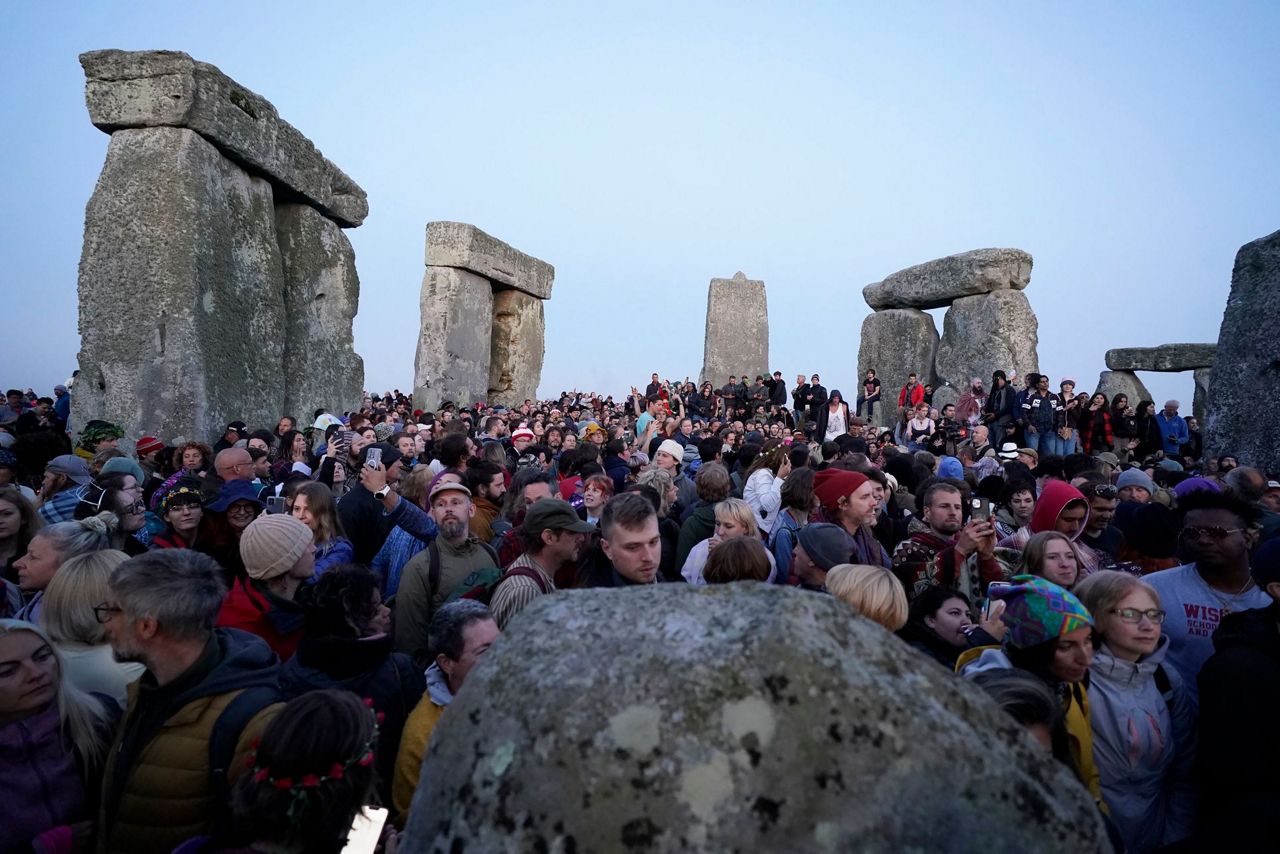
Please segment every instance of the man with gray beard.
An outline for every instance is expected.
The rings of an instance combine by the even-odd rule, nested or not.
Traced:
[[[427,630],[435,610],[442,605],[452,591],[474,571],[498,567],[496,555],[490,547],[470,534],[470,520],[475,511],[470,490],[460,483],[442,479],[430,492],[431,513],[439,532],[428,548],[417,554],[405,565],[395,600],[395,649],[425,663],[428,657]]]

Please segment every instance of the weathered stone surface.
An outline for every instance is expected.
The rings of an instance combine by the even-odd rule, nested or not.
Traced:
[[[1027,288],[1034,262],[1030,254],[1018,249],[989,248],[960,253],[910,267],[888,276],[885,280],[866,286],[863,290],[864,299],[873,309],[908,308],[928,309],[947,306],[957,299],[1002,290]]]
[[[266,180],[249,176],[195,132],[175,127],[119,131],[111,136],[106,162],[88,206],[79,275],[80,376],[76,386],[76,419],[106,418],[140,434],[212,438],[234,418],[261,424],[278,419],[283,401],[282,355],[284,318],[281,261],[275,233],[272,187]]]
[[[1113,401],[1116,394],[1125,394],[1130,404],[1136,409],[1139,403],[1144,400],[1151,400],[1151,394],[1137,375],[1130,371],[1101,371],[1096,391],[1102,392],[1107,395],[1108,401]]]
[[[518,290],[509,289],[494,292],[488,403],[507,406],[520,405],[527,399],[535,399],[542,368],[545,348],[544,341],[545,328],[543,300]]]
[[[1085,789],[976,687],[956,678],[833,598],[790,589],[742,583],[718,587],[572,591],[539,598],[518,616],[475,668],[432,735],[402,846],[407,851],[924,851],[950,847],[946,840],[980,840],[984,852],[1100,851],[1106,846],[1101,820]]]
[[[937,410],[940,414],[944,407],[949,404],[953,405],[958,403],[960,392],[955,388],[948,385],[942,385],[934,390],[932,401],[932,408]],[[985,381],[986,386],[990,386],[990,380]]]
[[[342,226],[358,226],[369,213],[366,192],[319,152],[313,143],[280,116],[270,102],[231,79],[215,67],[180,52],[100,50],[81,54],[80,61],[87,77],[86,100],[93,124],[108,133],[127,128],[170,126],[188,128],[202,135],[228,156],[310,202]]]
[[[1207,405],[1212,368],[1200,368],[1193,372],[1194,385],[1193,408],[1193,414],[1199,423],[1203,426]]]
[[[752,379],[757,375],[770,376],[768,311],[766,290],[764,281],[748,279],[740,270],[731,278],[713,278],[709,284],[704,343],[704,360],[699,382],[711,381],[717,389],[725,383],[730,375],[739,376],[746,372]]]
[[[542,299],[550,299],[554,280],[554,266],[524,253],[495,238],[473,225],[456,222],[439,221],[428,223],[426,233],[426,265],[431,266],[456,267],[470,271],[502,285],[517,289]]]
[[[1218,339],[1217,364],[1227,367],[1216,371],[1208,391],[1204,431],[1206,453],[1214,456],[1230,452],[1238,455],[1240,463],[1271,472],[1280,471],[1280,427],[1271,413],[1261,411],[1280,398],[1280,230],[1243,246],[1236,255],[1232,284]]]
[[[914,309],[888,309],[867,315],[862,324],[858,360],[858,385],[841,390],[853,406],[856,402],[861,381],[869,369],[875,369],[881,384],[881,403],[876,406],[871,423],[881,427],[892,425],[897,417],[897,399],[899,391],[906,383],[908,374],[914,372],[921,384],[933,383],[932,368],[939,339],[933,318],[925,312]]]
[[[1107,350],[1106,365],[1111,370],[1166,372],[1178,372],[1213,367],[1217,344],[1166,344],[1155,347],[1141,348],[1119,348]]]
[[[943,334],[938,345],[935,372],[939,381],[946,381],[959,388],[965,387],[973,376],[983,377],[989,388],[993,371],[1015,369],[1020,377],[1038,369],[1038,322],[1025,294],[1016,290],[999,290],[986,295],[961,298],[953,303],[944,316]]]
[[[275,207],[276,232],[283,264],[285,317],[283,367],[285,382],[284,412],[299,414],[300,418],[322,407],[338,413],[360,407],[364,384],[363,360],[353,351],[352,323],[358,310],[359,288],[353,247],[340,227],[308,205],[283,202]]]
[[[443,400],[452,400],[460,404],[486,400],[490,380],[491,330],[495,296],[487,279],[462,269],[432,266],[427,268],[420,297],[421,327],[415,362],[414,403],[424,409],[435,410]]]

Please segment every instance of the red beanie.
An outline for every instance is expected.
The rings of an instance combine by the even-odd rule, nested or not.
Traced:
[[[824,508],[834,511],[838,508],[838,502],[841,497],[846,497],[861,487],[869,479],[864,475],[858,472],[836,469],[826,469],[816,473],[814,491]]]
[[[143,454],[161,450],[164,448],[164,444],[158,439],[154,437],[144,436],[136,442],[135,449],[137,454]]]

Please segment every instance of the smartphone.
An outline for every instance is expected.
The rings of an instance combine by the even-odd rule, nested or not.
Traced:
[[[279,513],[283,505],[282,497],[275,495],[267,496],[266,503],[266,509],[268,513]]]
[[[374,854],[381,837],[389,812],[384,808],[366,807],[355,815],[345,846],[342,849],[342,854]]]
[[[987,592],[987,598],[983,606],[983,619],[989,618],[991,603],[997,598],[995,595],[996,591],[1006,590],[1015,586],[1014,584],[1007,582],[992,582],[988,585]]]
[[[354,437],[354,431],[348,430],[343,430],[338,433],[338,444],[341,449],[349,449]]]
[[[976,497],[971,500],[972,515],[972,519],[980,521],[987,521],[991,518],[992,512],[992,507],[990,499],[983,497]]]
[[[380,466],[382,462],[382,449],[377,447],[369,447],[367,450],[365,464],[368,467],[372,468]]]

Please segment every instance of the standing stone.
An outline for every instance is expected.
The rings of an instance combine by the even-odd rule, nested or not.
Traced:
[[[1125,394],[1130,404],[1136,409],[1139,403],[1144,400],[1151,400],[1150,393],[1138,376],[1131,371],[1101,371],[1096,391],[1106,394],[1109,402],[1113,400],[1116,394]]]
[[[177,128],[119,130],[111,136],[106,161],[87,210],[79,279],[81,373],[76,386],[76,420],[104,418],[141,434],[212,439],[233,419],[264,425],[278,419],[284,399],[283,355],[284,303],[281,259],[276,237],[272,186],[264,179],[250,176],[194,131]]]
[[[965,252],[909,267],[863,289],[864,300],[874,309],[909,308],[927,309],[944,307],[960,298],[1010,289],[1022,290],[1029,284],[1033,263],[1032,257],[1022,250],[990,248]]]
[[[492,405],[517,406],[535,397],[543,363],[545,347],[544,340],[545,329],[543,300],[521,291],[508,289],[496,291],[493,296],[493,320],[487,403]]]
[[[428,223],[426,241],[426,265],[431,266],[444,266],[465,269],[485,277],[497,285],[517,289],[544,300],[550,299],[554,280],[554,266],[518,250],[473,225],[457,222],[437,221]]]
[[[488,280],[471,272],[451,267],[427,267],[421,293],[421,330],[415,360],[415,385],[413,398],[416,406],[429,410],[437,409],[444,400],[452,400],[461,405],[484,400],[490,386],[491,328],[495,296]]]
[[[985,295],[966,297],[955,301],[945,313],[942,337],[938,345],[935,369],[938,380],[949,382],[958,388],[964,388],[973,376],[983,377],[989,391],[993,370],[1016,370],[1020,377],[1037,370],[1038,322],[1024,293],[1019,290],[999,290]]]
[[[275,207],[276,229],[283,263],[285,325],[283,364],[285,383],[284,411],[306,420],[318,407],[339,413],[360,407],[364,376],[363,360],[353,351],[352,324],[358,308],[359,287],[353,248],[340,227],[308,205],[284,202]]]
[[[857,381],[853,388],[841,389],[853,408],[856,403],[862,381],[869,369],[875,369],[881,384],[881,400],[875,409],[872,423],[880,427],[892,427],[897,417],[897,402],[899,391],[906,383],[908,374],[914,372],[921,384],[933,383],[933,366],[939,338],[932,316],[917,309],[887,309],[869,314],[863,321],[859,348]]]
[[[1203,426],[1207,407],[1208,393],[1212,368],[1198,368],[1193,373],[1194,385],[1193,408],[1193,414],[1199,424]]]
[[[1240,463],[1269,472],[1280,471],[1280,427],[1267,407],[1280,398],[1280,230],[1243,246],[1236,255],[1232,284],[1218,339],[1216,364],[1226,368],[1216,371],[1208,391],[1205,424],[1205,452],[1207,457],[1230,453],[1238,454]]]
[[[977,687],[949,673],[833,598],[790,589],[743,583],[693,589],[651,584],[647,589],[568,591],[538,598],[512,622],[471,673],[431,737],[401,848],[407,851],[924,851],[952,847],[950,840],[979,841],[983,852],[1092,852],[1105,850],[1105,830],[1087,790]]]
[[[940,414],[945,406],[949,404],[954,406],[959,401],[960,393],[955,387],[945,384],[935,388],[932,398],[932,408],[936,409]],[[984,381],[984,388],[990,385],[990,381]]]
[[[762,280],[750,280],[739,270],[732,279],[712,278],[709,284],[704,344],[704,360],[699,383],[710,381],[717,389],[723,385],[730,375],[739,376],[746,373],[753,379],[757,375],[770,376],[768,312],[765,284]]]

